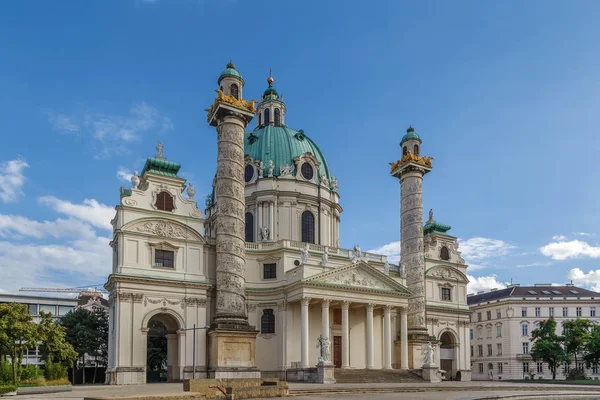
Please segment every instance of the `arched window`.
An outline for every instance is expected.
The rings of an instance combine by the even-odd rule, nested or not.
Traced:
[[[155,206],[158,210],[167,211],[171,212],[174,209],[173,198],[168,192],[164,191],[162,192],[161,192],[157,195],[156,200]]]
[[[408,152],[408,150],[406,146],[404,146],[403,149],[403,155],[406,155]]]
[[[254,242],[254,229],[253,214],[249,212],[245,214],[245,241],[248,242]]]
[[[275,332],[275,317],[273,311],[273,309],[265,309],[263,310],[263,314],[261,317],[261,333],[264,334],[274,334]]]
[[[259,117],[258,121],[258,125],[261,126],[262,124],[262,115],[260,112],[258,116]]]
[[[270,124],[270,109],[266,108],[264,112],[264,124],[266,125]]]
[[[488,370],[492,371],[493,369],[493,365],[492,363],[488,363]]]
[[[230,90],[231,94],[234,98],[239,99],[239,89],[237,84],[233,83],[232,85],[231,83]]]
[[[279,108],[275,108],[274,113],[274,125],[276,126],[280,126],[281,124],[281,113]]]
[[[413,153],[417,155],[419,154],[419,145],[417,144],[414,145]]]
[[[244,172],[244,178],[246,183],[251,181],[254,176],[254,168],[252,165],[248,164],[249,165],[246,165]]]
[[[446,246],[442,246],[440,252],[440,259],[446,261],[450,259],[450,256],[448,248]]]
[[[304,211],[302,214],[302,242],[315,243],[314,226],[314,218],[313,214],[309,211]]]

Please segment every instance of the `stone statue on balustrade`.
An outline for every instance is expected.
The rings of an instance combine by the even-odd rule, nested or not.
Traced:
[[[320,356],[318,360],[319,363],[326,363],[331,362],[330,347],[330,342],[328,338],[321,335],[320,335],[318,339],[317,340],[317,348],[320,348]]]
[[[362,259],[362,253],[359,245],[355,245],[353,250],[352,253],[351,263],[356,263]]]
[[[386,261],[384,265],[384,274],[388,276],[389,276],[390,268],[390,264]]]
[[[260,229],[260,232],[261,240],[269,240],[270,231],[268,227],[264,226]]]
[[[434,349],[431,343],[431,342],[424,344],[422,348],[422,353],[424,356],[424,365],[430,365],[434,364]]]
[[[309,250],[309,246],[310,245],[306,244],[305,248],[301,250],[301,261],[303,265],[307,264],[310,256]]]
[[[269,178],[273,178],[274,168],[274,164],[272,160],[269,160],[268,165],[268,176]]]
[[[321,266],[326,266],[328,262],[328,255],[329,257],[328,251],[328,247],[325,247],[324,253],[323,253],[321,261]]]
[[[259,179],[263,178],[264,170],[264,165],[263,161],[260,161],[258,165],[258,179]]]

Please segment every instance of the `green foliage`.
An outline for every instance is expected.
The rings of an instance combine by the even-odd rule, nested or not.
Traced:
[[[14,392],[16,392],[17,388],[17,386],[15,385],[0,385],[0,395],[3,394]]]
[[[29,314],[27,305],[13,303],[7,304],[0,304],[0,344],[2,344],[2,354],[10,355],[12,370],[12,383],[16,385],[18,381],[20,365],[23,354],[27,349],[36,347],[37,335],[37,326],[33,321]]]
[[[593,324],[590,320],[578,318],[576,319],[563,322],[563,333],[564,341],[563,339],[565,353],[569,360],[570,360],[572,356],[577,366],[578,355],[584,353],[591,337],[591,332]]]
[[[50,360],[48,360],[45,365],[45,369],[44,374],[46,379],[50,381],[62,379],[66,379],[68,376],[67,366],[60,363],[55,363]]]
[[[156,337],[152,336],[148,337],[147,358],[147,366],[148,370],[153,371],[162,371],[167,360],[167,337]]]
[[[5,359],[4,359],[0,361],[0,383],[8,383],[12,382],[12,368],[10,363]]]
[[[21,368],[20,373],[20,379],[21,381],[32,380],[42,377],[43,377],[43,371],[36,365],[29,364]]]
[[[77,352],[74,350],[72,345],[66,341],[66,328],[54,322],[50,313],[40,312],[41,321],[38,325],[38,340],[42,342],[40,348],[42,355],[42,359],[46,362],[58,362],[70,366],[77,357]]]
[[[547,320],[541,321],[538,328],[532,331],[532,340],[533,344],[530,353],[534,361],[543,361],[547,363],[552,373],[554,380],[556,377],[556,371],[559,365],[566,360],[566,354],[561,344],[565,338],[556,334],[556,321],[552,317]]]
[[[573,381],[586,380],[585,371],[584,369],[583,369],[574,368],[569,370],[566,380]]]
[[[585,349],[586,353],[584,357],[585,362],[587,367],[589,367],[596,364],[600,364],[600,325],[594,325],[591,329],[587,344],[586,343]]]

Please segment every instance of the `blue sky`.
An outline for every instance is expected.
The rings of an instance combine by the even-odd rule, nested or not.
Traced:
[[[339,182],[342,207],[341,244],[397,255],[399,234],[399,184],[389,173],[389,162],[400,158],[399,141],[410,123],[423,138],[422,153],[435,157],[433,171],[424,178],[424,209],[434,208],[436,220],[450,225],[470,266],[473,291],[514,283],[563,283],[573,279],[576,284],[600,289],[600,235],[597,206],[600,202],[597,128],[600,124],[600,31],[598,2],[514,1],[495,2],[313,1],[116,0],[44,2],[22,0],[3,4],[0,14],[0,127],[0,290],[12,292],[23,286],[80,286],[102,284],[110,270],[110,220],[127,176],[153,154],[156,140],[165,142],[165,156],[182,164],[182,175],[196,186],[198,200],[210,189],[216,161],[216,134],[206,123],[205,108],[211,104],[218,75],[231,58],[246,79],[245,98],[259,98],[271,67],[276,87],[287,103],[287,125],[303,131],[319,144]]]

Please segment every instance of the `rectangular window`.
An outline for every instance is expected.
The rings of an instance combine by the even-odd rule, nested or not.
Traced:
[[[585,363],[583,362],[578,362],[577,364],[577,368],[580,370],[584,370],[585,368]]]
[[[269,264],[263,264],[263,279],[276,279],[276,263],[271,263]]]
[[[474,338],[474,336],[473,329],[470,329],[470,340],[473,340]]]
[[[487,311],[486,316],[487,316],[487,320],[491,320],[492,319],[491,315],[491,311]]]
[[[478,322],[481,322],[482,318],[482,313],[480,312],[477,313]]]
[[[522,342],[522,348],[523,354],[529,354],[529,344],[528,342],[524,342],[523,344]]]
[[[474,350],[472,344],[470,347],[470,353],[471,357],[474,357]]]
[[[341,325],[342,323],[342,310],[340,309],[334,309],[333,314],[334,325]]]
[[[480,375],[481,374],[483,374],[484,370],[483,363],[479,363],[478,366]]]
[[[502,337],[502,328],[501,326],[497,326],[497,337]]]
[[[501,319],[501,310],[496,310],[496,317],[497,319]]]
[[[47,313],[49,312],[50,313],[54,315],[56,315],[56,306],[54,305],[46,305],[42,304],[39,306],[39,310],[44,312]]]
[[[275,317],[273,311],[273,309],[264,309],[261,318],[261,333],[264,334],[274,334],[275,332]]]
[[[535,316],[537,317],[541,317],[541,308],[539,307],[535,307]]]
[[[581,317],[582,315],[582,307],[576,307],[576,315],[577,317]]]
[[[564,365],[564,373],[567,374],[569,373],[570,369],[570,364],[565,362]]]
[[[478,339],[482,339],[482,327],[478,327]]]
[[[550,317],[554,317],[554,307],[550,307],[549,310],[549,315]]]
[[[36,304],[28,304],[28,310],[30,315],[38,315],[38,305]]]
[[[160,250],[156,249],[155,252],[155,261],[154,265],[160,267],[173,268],[174,266],[174,252],[172,251]]]
[[[32,348],[34,349],[27,349],[26,354],[29,357],[35,357],[37,354],[37,348]]]
[[[492,352],[492,344],[488,344],[487,346],[487,350],[488,356],[492,356],[493,355]]]
[[[483,357],[483,347],[482,345],[478,345],[478,355],[481,357]]]
[[[442,288],[442,300],[447,301],[451,301],[451,288]]]
[[[529,363],[524,362],[523,365],[523,373],[526,374],[529,372]]]
[[[487,326],[486,328],[487,338],[491,338],[492,334],[492,328],[491,326]]]
[[[537,373],[541,373],[545,372],[543,370],[543,362],[537,362]]]
[[[596,307],[590,307],[590,315],[591,317],[595,317],[596,315]]]
[[[593,366],[592,364],[592,372],[593,374],[597,374],[599,373],[599,369],[598,364],[594,364]]]
[[[61,316],[65,315],[69,312],[73,310],[75,308],[72,306],[59,306],[58,309],[58,315]]]
[[[503,344],[499,343],[497,345],[497,355],[500,356],[502,355],[502,345]]]
[[[497,363],[497,365],[498,373],[501,374],[503,373],[503,364],[501,362]]]
[[[526,307],[522,307],[522,317],[527,317],[527,309]]]
[[[528,336],[528,324],[523,324],[522,327],[522,336]]]
[[[568,307],[563,307],[562,309],[563,317],[568,317]]]

